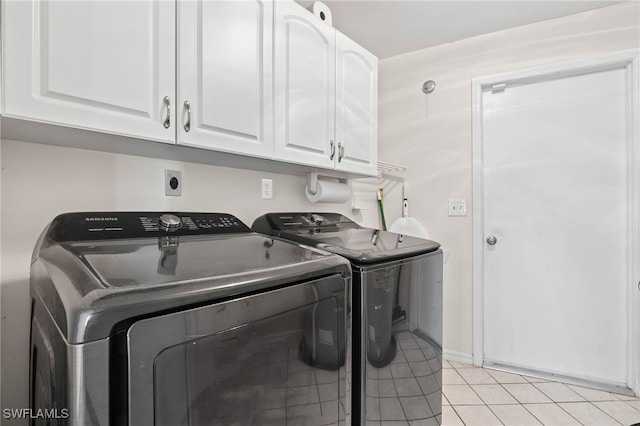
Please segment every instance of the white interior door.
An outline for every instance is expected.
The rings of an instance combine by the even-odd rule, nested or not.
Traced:
[[[484,242],[484,331],[484,361],[626,387],[628,374],[628,240],[631,236],[628,219],[627,107],[625,69],[617,69],[530,83],[483,94],[483,142],[484,238],[495,237],[494,245]]]

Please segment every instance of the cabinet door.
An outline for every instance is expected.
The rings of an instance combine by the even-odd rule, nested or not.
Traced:
[[[336,169],[361,174],[375,175],[377,167],[377,127],[378,61],[375,56],[339,32],[336,32],[337,69],[336,82],[336,141],[338,149]]]
[[[294,2],[277,1],[275,5],[275,103],[275,154],[276,158],[292,162],[330,168],[334,167],[334,158],[331,154],[331,146],[334,142],[335,80],[335,30],[316,18],[311,13]]]
[[[220,1],[196,0],[179,2],[178,55],[179,131],[178,142],[182,144],[272,158],[273,152],[272,95],[272,33],[273,3],[269,0],[230,0]]]
[[[29,0],[3,2],[3,39],[4,43],[3,112],[8,116],[169,142],[174,142],[175,134],[172,119],[167,129],[164,125],[168,109],[163,99],[167,96],[173,108],[175,100],[175,8],[170,2],[157,0],[116,1],[100,0],[68,1]]]

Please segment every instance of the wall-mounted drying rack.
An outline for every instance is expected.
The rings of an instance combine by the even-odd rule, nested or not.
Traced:
[[[387,194],[393,190],[398,184],[404,184],[404,178],[403,174],[406,170],[406,167],[386,162],[379,161],[377,164],[377,176],[367,179],[361,179],[351,183],[352,189],[352,210],[355,212],[376,208],[376,201],[374,195],[379,188],[383,188],[383,192]]]
[[[394,180],[401,179],[405,179],[401,176],[397,176],[396,173],[402,173],[406,171],[406,167],[390,163],[378,161],[377,164],[378,179],[382,180],[386,178],[390,178]]]

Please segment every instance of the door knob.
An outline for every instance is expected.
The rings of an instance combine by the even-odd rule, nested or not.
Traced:
[[[487,244],[491,245],[495,245],[497,243],[497,239],[494,235],[490,235],[486,240]]]

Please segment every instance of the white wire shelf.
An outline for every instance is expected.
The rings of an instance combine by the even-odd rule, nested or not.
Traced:
[[[394,175],[406,171],[406,167],[386,162],[377,161],[377,168],[378,178],[382,178],[386,175]]]

